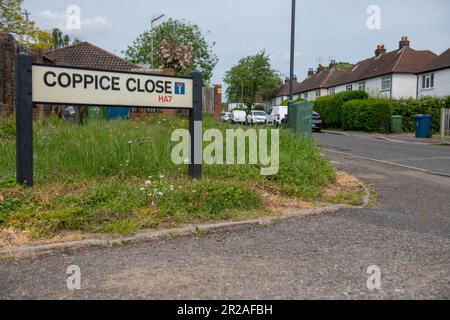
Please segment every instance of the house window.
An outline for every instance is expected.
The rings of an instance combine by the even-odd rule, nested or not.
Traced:
[[[304,93],[304,99],[308,99],[308,93],[306,93],[308,92]]]
[[[321,96],[321,91],[322,90],[318,89],[316,91],[316,98],[322,97]]]
[[[329,95],[331,95],[335,94],[335,87],[331,87],[333,88],[329,88],[328,91]]]
[[[353,84],[350,84],[346,86],[346,90],[348,91],[352,91],[353,89]]]
[[[422,76],[422,89],[429,89],[434,88],[434,73],[430,73]]]
[[[364,80],[363,82],[359,82],[358,87],[359,90],[365,91],[366,89],[366,83]]]
[[[383,77],[382,78],[382,83],[381,90],[384,91],[391,90],[391,83],[392,79],[391,76],[385,76]]]

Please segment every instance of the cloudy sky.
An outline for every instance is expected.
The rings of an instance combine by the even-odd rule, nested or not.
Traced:
[[[151,16],[162,13],[170,17],[187,20],[198,24],[210,42],[216,41],[215,51],[219,58],[219,62],[214,72],[213,83],[222,83],[223,76],[241,57],[254,54],[263,49],[270,54],[273,67],[285,75],[289,73],[290,23],[290,0],[127,0],[25,0],[25,7],[31,14],[41,28],[48,29],[55,27],[63,29],[72,36],[91,42],[119,55],[140,33],[149,28]],[[308,67],[317,67],[318,61],[327,64],[331,58],[341,61],[355,62],[372,56],[377,44],[385,44],[388,51],[397,49],[400,37],[404,35],[410,38],[412,47],[416,49],[427,49],[439,54],[450,47],[450,0],[444,0],[297,0],[296,73],[301,79],[305,78]],[[81,30],[67,30],[67,9],[73,4],[81,9]],[[371,16],[367,9],[375,4],[380,10],[380,28],[368,29],[367,22]]]

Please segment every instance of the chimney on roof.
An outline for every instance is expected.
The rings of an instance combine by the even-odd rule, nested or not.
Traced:
[[[401,36],[401,39],[399,43],[399,49],[403,49],[405,47],[409,47],[410,45],[410,41],[409,41],[407,36],[403,36],[402,38]]]
[[[294,83],[298,82],[298,78],[295,74],[294,76],[293,80],[294,78]]]
[[[385,46],[383,43],[382,45],[378,45],[376,50],[375,52],[375,56],[377,57],[383,54],[386,54],[387,50],[386,52]]]
[[[290,77],[286,77],[285,80],[285,84],[288,84],[290,81]]]
[[[324,69],[324,66],[321,64],[320,63],[317,69],[317,73],[319,73],[323,71],[324,71],[325,67]]]
[[[314,72],[313,68],[309,68],[308,73],[308,78],[314,76]]]
[[[331,69],[336,67],[337,65],[336,60],[331,60],[329,67]]]

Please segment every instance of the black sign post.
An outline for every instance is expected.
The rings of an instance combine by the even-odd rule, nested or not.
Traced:
[[[16,73],[16,178],[18,184],[29,186],[33,186],[33,135],[32,131],[33,126],[32,111],[32,56],[23,53],[17,54]]]
[[[193,108],[189,112],[189,126],[191,145],[190,153],[189,172],[189,177],[193,179],[200,179],[202,174],[202,137],[201,139],[202,131],[202,126],[201,128],[202,120],[202,105],[203,101],[202,92],[202,74],[199,72],[193,72],[191,76],[193,80]]]
[[[18,184],[29,186],[33,186],[33,126],[32,111],[33,103],[66,104],[74,105],[74,102],[64,101],[56,101],[51,99],[44,101],[38,100],[34,101],[33,88],[33,70],[35,66],[43,67],[43,65],[33,65],[31,56],[24,53],[17,54],[16,73],[16,126],[17,130],[16,135],[16,175]],[[186,80],[192,81],[192,107],[190,104],[190,98],[188,104],[175,106],[170,109],[184,109],[189,108],[189,114],[190,150],[189,177],[193,179],[200,179],[202,174],[202,112],[203,108],[202,87],[202,74],[199,72],[193,72]],[[55,66],[49,65],[48,68],[67,68],[77,69],[81,71],[90,72],[115,73],[116,71],[97,70],[89,69],[80,69],[69,66]],[[105,107],[109,105],[95,103],[96,95],[82,92],[83,97],[94,102],[87,105],[96,105],[100,107]],[[36,93],[45,93],[56,85],[54,84],[48,88],[36,90]],[[169,108],[158,105],[150,106],[146,104],[139,108]],[[163,76],[174,81],[182,81],[184,78]],[[184,95],[186,88],[181,82],[182,87],[181,91],[174,93]],[[143,73],[134,73],[122,72],[122,74],[127,74],[137,76],[143,76]],[[116,78],[114,85],[119,86],[116,82],[120,78]],[[133,106],[133,101],[130,101],[130,105]],[[77,79],[81,81],[80,75]]]

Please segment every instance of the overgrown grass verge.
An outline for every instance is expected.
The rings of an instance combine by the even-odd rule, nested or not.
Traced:
[[[274,212],[269,194],[275,194],[281,199],[308,202],[328,201],[324,189],[335,182],[336,178],[333,168],[311,141],[297,139],[287,131],[282,130],[280,136],[280,172],[275,176],[261,176],[259,165],[204,165],[204,178],[200,181],[193,181],[187,178],[187,166],[178,166],[172,163],[171,154],[174,143],[170,142],[173,129],[187,128],[188,122],[182,119],[170,120],[160,117],[144,122],[93,122],[84,126],[68,125],[56,119],[45,120],[36,125],[34,132],[36,187],[26,189],[14,184],[15,168],[15,149],[14,136],[5,134],[0,139],[0,228],[23,231],[31,239],[47,239],[66,231],[79,231],[89,233],[114,233],[131,234],[143,229],[177,226],[188,223],[251,218]],[[206,117],[203,129],[214,128],[225,131],[229,126]]]

